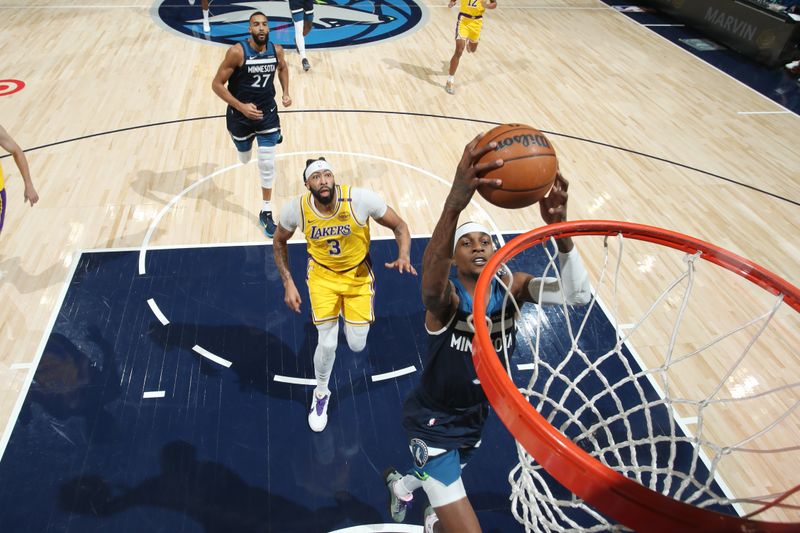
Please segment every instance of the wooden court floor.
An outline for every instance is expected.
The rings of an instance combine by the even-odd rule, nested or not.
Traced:
[[[280,145],[275,200],[278,206],[302,190],[301,171],[306,155],[327,154],[340,182],[376,189],[409,223],[413,234],[431,233],[465,142],[495,123],[523,122],[547,132],[558,152],[561,171],[570,181],[570,219],[617,219],[664,227],[710,241],[758,263],[796,284],[800,282],[800,149],[800,119],[764,97],[595,0],[504,0],[496,11],[488,13],[477,54],[462,57],[453,97],[443,90],[447,63],[452,53],[455,13],[442,2],[423,2],[428,18],[418,30],[390,41],[360,47],[308,52],[313,68],[304,74],[297,55],[287,50],[293,106],[281,114],[285,142]],[[25,149],[41,200],[33,209],[23,204],[21,180],[11,158],[2,158],[9,204],[0,245],[0,426],[9,429],[19,397],[26,389],[75,258],[82,250],[127,247],[248,242],[264,241],[257,220],[259,183],[254,165],[241,167],[225,129],[223,103],[210,91],[211,80],[226,49],[218,45],[175,35],[154,22],[151,2],[140,0],[98,1],[0,0],[0,43],[3,49],[0,78],[24,80],[25,89],[0,99],[0,122]],[[770,355],[731,378],[730,388],[742,383],[800,382],[797,317],[782,317]],[[796,485],[796,456],[761,470],[743,466],[733,489],[759,486],[763,493]],[[504,230],[528,230],[542,224],[536,207],[508,212],[480,201],[466,216],[492,222]],[[704,299],[697,317],[723,321],[754,304],[746,290]],[[795,443],[800,418],[794,418],[779,440]],[[591,271],[600,263],[599,250],[583,251]],[[634,290],[625,305],[635,310],[647,307]],[[798,392],[789,392],[788,406],[800,400]],[[220,173],[182,194],[189,187],[215,172]],[[776,407],[752,405],[754,413]],[[168,205],[156,228],[151,224]]]

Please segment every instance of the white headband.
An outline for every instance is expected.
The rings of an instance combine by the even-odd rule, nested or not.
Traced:
[[[332,171],[332,168],[328,162],[324,160],[320,159],[314,161],[305,168],[304,175],[304,179],[307,180],[314,173],[319,171],[326,170]]]
[[[457,244],[461,237],[469,233],[476,232],[485,233],[491,237],[492,235],[491,231],[483,225],[473,222],[467,222],[456,228],[454,239],[454,251]]]

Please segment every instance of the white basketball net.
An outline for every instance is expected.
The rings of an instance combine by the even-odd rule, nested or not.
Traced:
[[[620,236],[604,238],[602,267],[593,287],[594,295],[588,307],[574,308],[563,305],[561,311],[567,319],[562,345],[569,345],[565,354],[549,354],[539,346],[549,320],[541,306],[518,322],[518,341],[525,340],[532,355],[532,377],[520,391],[546,420],[600,462],[647,487],[697,507],[732,506],[739,514],[756,511],[769,502],[773,502],[795,485],[800,446],[796,444],[800,397],[797,345],[790,347],[786,365],[791,368],[780,384],[737,389],[736,381],[754,364],[755,347],[781,308],[793,312],[779,297],[768,296],[765,310],[748,309],[749,319],[725,330],[709,331],[709,339],[693,342],[691,348],[681,341],[681,332],[687,325],[688,309],[699,284],[715,285],[714,279],[702,281],[696,276],[699,262],[716,274],[724,270],[700,259],[700,253],[690,255],[663,247],[657,248],[683,256],[683,269],[654,292],[656,300],[638,317],[625,324],[619,324],[625,272],[622,266],[624,244],[643,244]],[[510,471],[512,512],[527,531],[622,531],[628,529],[614,523],[560,486],[553,490],[553,480],[517,442],[519,464]],[[742,466],[720,468],[729,456],[756,456],[770,462],[782,457],[785,474],[795,480],[790,485],[768,493],[732,495],[723,478]],[[749,412],[750,406],[780,400],[779,412],[745,422],[745,434],[736,436],[733,442],[726,440],[708,420],[737,411]],[[635,349],[638,336],[657,315],[670,317],[668,324],[660,323],[665,343],[657,348],[658,364],[641,367],[625,346]],[[590,357],[581,347],[592,344],[589,317],[601,309],[611,318],[617,342],[606,351],[593,349]],[[717,378],[705,390],[686,393],[682,377],[688,377],[689,368],[713,367]],[[545,247],[550,262],[542,275],[560,280],[553,241]],[[787,500],[777,504],[789,513],[776,521],[798,522],[797,505],[788,505]],[[764,438],[788,432],[793,436],[787,445],[764,445]],[[600,370],[609,363],[625,369],[618,378],[610,378]],[[506,367],[510,376],[520,375],[506,354]],[[721,347],[727,356],[718,360],[714,351]],[[737,350],[731,355],[731,339],[736,339]],[[765,292],[742,280],[755,291]]]

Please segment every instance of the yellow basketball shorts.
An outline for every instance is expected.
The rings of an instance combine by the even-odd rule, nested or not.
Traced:
[[[369,324],[374,321],[374,308],[375,282],[373,273],[368,259],[363,262],[357,267],[343,273],[338,273],[330,270],[309,259],[307,273],[307,281],[312,312],[312,320],[315,325],[337,320],[341,313],[346,322],[358,325]]]
[[[476,44],[479,40],[483,22],[483,18],[470,18],[459,13],[456,31],[456,39],[468,40]]]

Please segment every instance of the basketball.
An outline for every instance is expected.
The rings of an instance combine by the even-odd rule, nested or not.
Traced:
[[[482,186],[477,189],[481,196],[494,205],[511,209],[529,206],[541,200],[550,190],[555,180],[558,167],[555,151],[550,142],[541,131],[523,124],[503,124],[488,131],[475,148],[479,148],[493,141],[497,143],[496,149],[484,155],[478,163],[484,163],[499,159],[504,160],[504,165],[485,174],[481,177],[491,179],[499,179],[503,182],[500,189]]]

